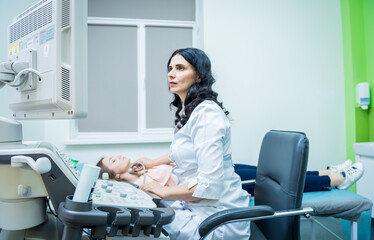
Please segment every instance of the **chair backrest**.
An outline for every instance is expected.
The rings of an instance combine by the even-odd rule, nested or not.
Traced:
[[[309,142],[305,134],[300,132],[281,131],[273,130],[267,133],[264,138],[261,147],[258,164],[255,189],[255,205],[270,205],[275,211],[290,209],[295,209],[301,207],[308,158],[309,146]],[[267,220],[260,220],[255,222],[267,239],[300,239],[300,216],[293,216],[289,217],[284,217]]]

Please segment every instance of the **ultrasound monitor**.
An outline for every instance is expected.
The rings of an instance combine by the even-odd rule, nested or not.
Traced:
[[[14,18],[8,28],[8,59],[0,64],[0,87],[8,86],[8,92],[9,106],[15,119],[67,119],[82,118],[86,116],[87,110],[87,1],[58,0],[41,0]]]

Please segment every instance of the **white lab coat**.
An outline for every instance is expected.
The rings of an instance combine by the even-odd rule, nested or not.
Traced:
[[[164,226],[169,233],[171,239],[199,239],[198,226],[203,220],[214,213],[228,208],[243,207],[248,206],[249,202],[249,198],[248,193],[242,190],[240,178],[234,171],[231,155],[231,136],[230,123],[222,110],[215,102],[206,100],[198,105],[194,110],[186,124],[175,134],[171,147],[169,157],[176,165],[173,171],[178,178],[181,185],[189,182],[189,187],[197,186],[193,196],[205,199],[197,202],[175,201],[172,205],[175,211],[175,218],[172,223]],[[215,230],[208,239],[227,239],[236,240],[249,238],[250,226],[249,222],[239,222],[237,223],[225,225]]]

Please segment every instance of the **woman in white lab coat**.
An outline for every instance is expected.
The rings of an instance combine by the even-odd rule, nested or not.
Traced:
[[[242,189],[239,176],[234,172],[233,163],[231,156],[231,133],[230,124],[227,116],[228,112],[223,108],[222,103],[217,101],[217,93],[212,90],[212,86],[215,81],[212,75],[210,60],[202,50],[191,48],[175,50],[168,62],[168,75],[170,90],[174,95],[174,99],[171,104],[177,108],[176,117],[176,125],[174,139],[171,145],[169,154],[154,160],[142,158],[134,162],[132,166],[141,160],[147,169],[157,165],[174,162],[176,166],[173,171],[179,180],[178,185],[173,187],[163,186],[155,182],[143,184],[140,188],[154,193],[164,199],[171,200],[177,200],[171,205],[175,211],[175,218],[171,224],[165,226],[171,239],[199,239],[198,226],[206,218],[214,213],[225,209],[248,206],[250,196]],[[207,239],[249,239],[249,222],[239,222],[218,227]]]

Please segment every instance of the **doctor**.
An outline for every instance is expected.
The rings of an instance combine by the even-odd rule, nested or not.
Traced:
[[[155,182],[145,183],[140,188],[154,193],[164,199],[177,200],[171,205],[175,211],[175,218],[173,222],[165,227],[171,239],[199,239],[198,226],[206,218],[214,213],[225,209],[248,206],[250,196],[242,189],[239,176],[235,173],[231,156],[231,136],[230,123],[227,117],[228,113],[217,99],[217,93],[212,90],[212,86],[215,81],[212,75],[210,60],[202,50],[191,48],[175,50],[168,62],[168,76],[170,92],[174,94],[174,99],[171,104],[177,108],[176,114],[174,139],[171,145],[169,154],[154,160],[143,158],[139,159],[132,164],[133,168],[139,160],[148,168],[172,162],[176,164],[174,171],[179,180],[178,185],[171,187],[163,186]],[[219,227],[210,235],[211,239],[248,239],[250,234],[249,222],[239,222]]]

